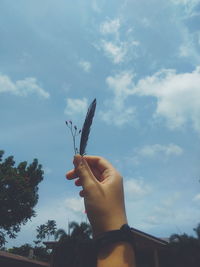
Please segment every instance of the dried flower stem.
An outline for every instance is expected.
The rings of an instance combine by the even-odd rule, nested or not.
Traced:
[[[73,140],[74,153],[77,154],[78,152],[78,150],[76,146],[76,138],[81,132],[81,130],[77,131],[77,126],[75,125],[74,127],[72,121],[66,121],[66,124],[67,126],[70,130]]]

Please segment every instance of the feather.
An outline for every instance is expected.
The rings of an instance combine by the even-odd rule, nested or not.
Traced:
[[[92,123],[95,112],[96,106],[96,99],[94,99],[92,103],[90,105],[87,112],[85,120],[83,125],[82,130],[80,141],[80,148],[79,152],[82,156],[87,152],[85,152],[89,136]]]

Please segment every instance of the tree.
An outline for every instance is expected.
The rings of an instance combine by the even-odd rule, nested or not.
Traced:
[[[170,239],[170,243],[168,245],[166,250],[161,252],[164,253],[161,258],[161,265],[164,267],[184,267],[188,266],[193,267],[200,266],[200,240],[192,236],[190,236],[185,233],[184,233],[180,235],[179,234],[175,234],[171,235]]]
[[[59,239],[60,240],[62,238],[68,237],[68,235],[66,231],[64,229],[60,228],[55,232],[54,236],[56,241],[57,240]]]
[[[79,225],[78,223],[73,221],[69,224],[69,228],[72,229],[71,235],[72,239],[73,237],[79,239],[90,239],[90,237],[92,233],[91,226],[88,224],[84,222],[81,222]]]
[[[53,235],[55,235],[56,231],[57,231],[56,222],[55,220],[48,220],[46,224],[43,224],[37,227],[36,230],[38,234],[37,234],[36,238],[40,240],[42,240],[46,238],[47,237],[49,241],[49,237]]]
[[[43,176],[42,165],[38,164],[38,160],[34,159],[30,166],[26,161],[22,162],[17,166],[15,166],[15,162],[13,156],[8,157],[3,161],[2,159],[5,151],[0,150],[0,247],[6,243],[6,237],[16,238],[18,232],[20,231],[21,225],[25,224],[31,218],[36,215],[34,208],[38,201],[38,184],[43,180]]]
[[[84,240],[86,239],[90,239],[92,232],[92,230],[90,224],[83,222],[79,224],[77,222],[73,221],[69,223],[69,235],[64,229],[60,228],[56,231],[54,235],[55,239],[56,240],[61,239],[66,237],[70,237],[76,239]],[[70,232],[71,229],[71,234]]]
[[[56,240],[60,236],[59,240],[53,250],[52,266],[58,266],[62,267],[69,266],[96,266],[96,254],[95,247],[90,237],[92,232],[91,227],[88,223],[83,222],[79,224],[73,221],[69,225],[69,229],[71,230],[71,234],[67,234],[65,230],[61,229],[58,229],[55,235]]]
[[[49,237],[53,235],[54,236],[57,230],[56,221],[54,220],[48,220],[46,224],[46,227],[47,231],[46,229],[47,235],[48,241],[49,239]]]

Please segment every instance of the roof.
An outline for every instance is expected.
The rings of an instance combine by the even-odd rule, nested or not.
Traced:
[[[10,253],[4,251],[0,251],[0,264],[3,258],[4,262],[7,261],[15,261],[22,262],[27,264],[27,266],[35,266],[33,265],[40,267],[40,266],[42,267],[47,266],[45,267],[49,266],[49,263],[47,263],[31,259],[30,259],[26,257]]]
[[[135,240],[136,246],[137,248],[142,250],[145,249],[151,249],[158,248],[156,249],[162,248],[168,244],[169,243],[165,240],[146,233],[137,229],[133,228],[131,228],[132,234],[133,232],[133,237]]]

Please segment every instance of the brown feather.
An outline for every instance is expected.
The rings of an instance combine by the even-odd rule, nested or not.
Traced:
[[[95,113],[96,105],[96,99],[94,99],[92,103],[90,105],[88,109],[84,123],[82,129],[81,137],[80,142],[80,149],[79,151],[80,155],[84,155],[86,152],[86,148],[89,137],[91,127],[93,119]]]

